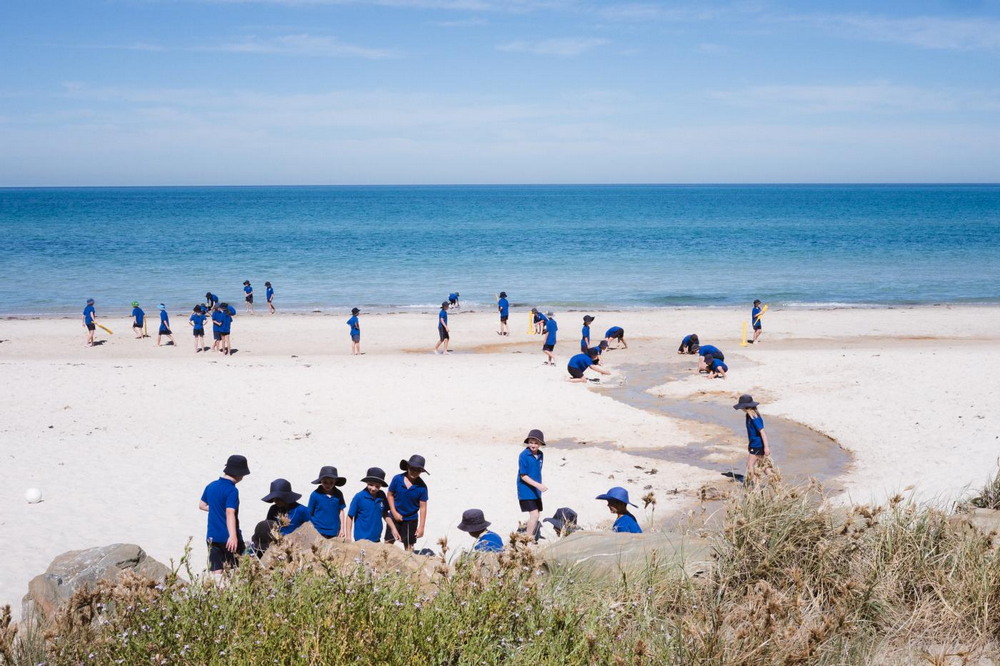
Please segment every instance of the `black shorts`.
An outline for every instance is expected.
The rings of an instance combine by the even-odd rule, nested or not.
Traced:
[[[760,330],[762,329],[762,325],[761,322],[758,322],[753,324],[753,329],[756,330]]]
[[[751,455],[760,456],[764,456],[764,451],[763,447],[758,448],[756,447],[748,447],[748,451]]]
[[[543,351],[547,351],[549,352],[554,351],[554,344],[552,345],[548,344],[544,344],[542,348]]]
[[[141,323],[133,323],[133,324],[132,328],[136,329],[140,329],[143,328],[143,324]]]
[[[572,378],[577,379],[584,377],[584,371],[578,369],[573,367],[568,367],[568,372]]]
[[[360,341],[360,334],[352,334],[351,337],[352,342],[357,343],[361,342]]]
[[[209,555],[210,571],[217,571],[238,566],[238,558],[237,554],[243,551],[245,546],[241,541],[237,544],[237,553],[227,551],[225,542],[217,542],[207,541]]]
[[[213,339],[216,341],[221,341],[222,337],[222,333],[219,331],[213,331]]]
[[[172,335],[172,334],[171,330],[167,327],[163,326],[160,326],[158,333],[161,335]]]
[[[520,508],[522,512],[528,512],[536,510],[541,511],[543,510],[542,500],[540,499],[526,500],[519,500]]]
[[[439,337],[441,341],[445,340],[450,339],[450,337],[449,333],[446,329],[442,328],[439,327]]]
[[[450,305],[454,305],[457,303],[457,299],[449,299],[449,303]]]
[[[86,324],[86,328],[90,331],[95,331],[96,329],[96,325],[92,323],[88,324]]]
[[[194,328],[193,331],[193,337],[203,337],[204,335],[204,328]]]
[[[403,544],[408,547],[414,545],[416,541],[416,532],[418,524],[418,519],[403,521],[394,521],[394,522]],[[390,528],[387,525],[384,536],[385,543],[394,543],[395,539]]]
[[[581,340],[580,349],[582,353],[587,353],[588,349],[588,348],[587,344],[582,341]]]
[[[254,302],[254,298],[252,294],[246,296],[245,299],[246,302],[251,304]]]
[[[610,339],[624,340],[624,331],[623,329],[608,337]]]
[[[500,322],[503,323],[507,323],[508,321],[508,317],[506,316],[501,316],[500,318]]]

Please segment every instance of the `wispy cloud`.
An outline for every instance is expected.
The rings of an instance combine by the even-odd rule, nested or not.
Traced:
[[[577,56],[594,49],[610,43],[608,39],[596,38],[557,38],[534,41],[514,41],[498,45],[497,50],[508,52],[520,52],[541,55],[567,57]]]
[[[996,91],[960,91],[929,89],[880,83],[839,86],[756,86],[738,90],[714,92],[711,96],[715,99],[735,107],[779,109],[786,112],[803,114],[844,113],[908,114],[919,113],[949,113],[957,111],[1000,111],[1000,94]]]
[[[446,21],[438,21],[432,23],[434,25],[441,27],[455,28],[470,27],[477,27],[487,25],[488,21],[483,18],[478,17],[474,18]]]
[[[201,0],[204,2],[222,4],[267,4],[297,6],[322,5],[368,5],[388,7],[419,9],[430,9],[460,11],[480,11],[514,13],[521,13],[544,9],[560,8],[578,4],[573,0]]]
[[[926,49],[943,50],[1000,50],[1000,21],[988,18],[955,18],[922,16],[895,18],[883,17],[864,14],[819,14],[789,17],[788,20],[813,23],[823,28],[841,33],[854,38],[889,43],[905,44]]]
[[[621,3],[609,3],[597,7],[595,11],[598,15],[607,20],[627,22],[656,20],[660,21],[677,22],[703,21],[716,18],[725,12],[721,9],[707,4],[686,7],[655,2],[623,2]]]
[[[223,51],[237,53],[270,54],[321,57],[357,57],[369,59],[384,59],[398,57],[398,53],[392,50],[364,47],[341,42],[334,37],[318,36],[306,34],[291,34],[273,37],[263,38],[251,36],[236,41],[215,46],[202,47],[198,50]]]

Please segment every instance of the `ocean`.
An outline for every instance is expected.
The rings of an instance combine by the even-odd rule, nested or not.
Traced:
[[[1000,302],[1000,185],[755,185],[634,186],[207,187],[0,189],[0,268],[0,315],[78,315],[88,297],[95,298],[101,315],[127,313],[136,299],[150,312],[162,301],[174,312],[187,311],[210,290],[229,302],[242,303],[242,281],[251,280],[258,305],[264,307],[264,281],[273,282],[279,311],[312,312],[433,310],[451,291],[459,291],[464,306],[493,308],[496,292],[506,291],[513,306],[565,309],[746,305],[755,298],[784,307],[815,307]]]

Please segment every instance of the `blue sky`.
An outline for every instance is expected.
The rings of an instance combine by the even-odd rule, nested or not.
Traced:
[[[578,0],[138,0],[7,0],[0,9],[0,186],[111,185],[529,183],[1000,182],[1000,0],[933,2],[597,2]]]

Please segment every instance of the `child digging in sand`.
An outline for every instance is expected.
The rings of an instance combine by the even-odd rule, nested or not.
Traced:
[[[764,427],[764,422],[757,408],[759,404],[753,400],[752,395],[745,394],[740,396],[737,404],[732,407],[737,410],[743,410],[745,414],[745,420],[748,437],[748,454],[745,477],[745,483],[750,483],[756,475],[756,469],[759,465],[763,474],[767,475],[771,472],[762,462],[763,457],[770,455],[770,447]]]
[[[599,357],[596,350],[591,349],[584,353],[576,354],[570,360],[567,367],[570,376],[567,381],[578,383],[585,383],[589,381],[596,383],[600,381],[599,378],[585,378],[584,373],[589,367],[602,375],[610,375],[611,373],[599,366]]]

